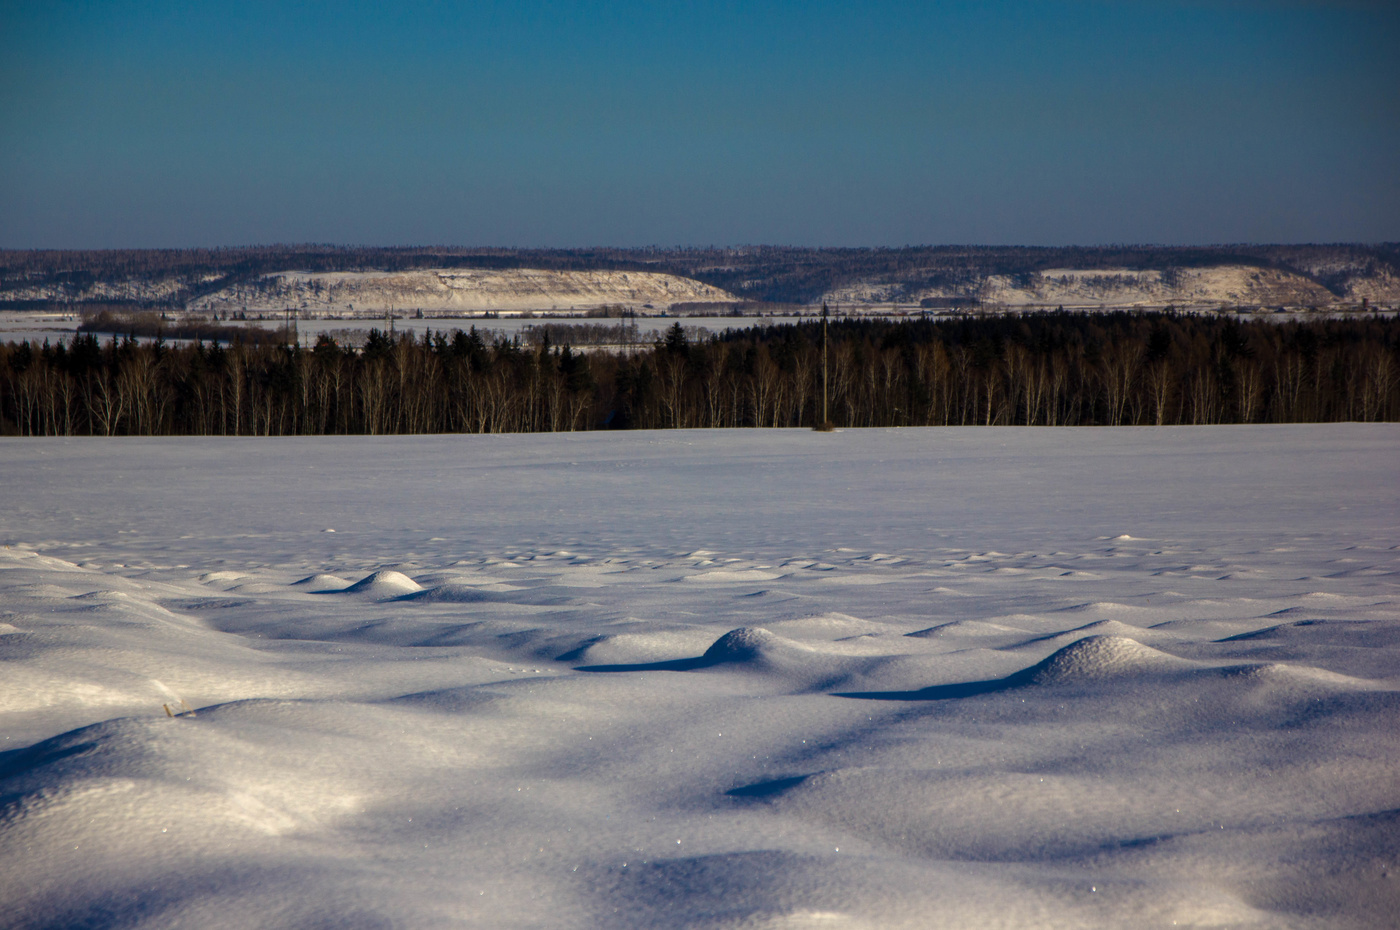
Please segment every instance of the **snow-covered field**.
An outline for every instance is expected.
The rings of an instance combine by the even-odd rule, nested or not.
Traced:
[[[692,335],[719,334],[731,329],[742,330],[757,326],[776,326],[813,322],[811,317],[781,316],[651,316],[626,319],[539,315],[530,317],[509,317],[490,319],[478,317],[438,317],[395,319],[392,327],[396,333],[409,332],[420,339],[426,331],[441,333],[476,328],[488,342],[498,337],[512,339],[531,328],[554,324],[569,326],[635,326],[640,339],[648,343],[679,321]],[[77,315],[31,311],[0,311],[0,342],[69,343],[76,336],[81,320]],[[348,335],[363,338],[371,328],[386,330],[390,324],[372,318],[342,319],[317,318],[296,321],[300,344],[310,347],[322,332],[341,341]],[[244,323],[249,328],[277,329],[284,324],[279,318]],[[105,344],[113,335],[100,332],[99,341]],[[862,314],[868,318],[879,318],[880,314]],[[239,325],[236,320],[224,325]]]
[[[1262,427],[693,432],[267,440],[3,440],[0,452],[0,925],[7,927],[379,928],[1040,927],[1382,927],[1400,915],[1400,442],[1394,424]]]

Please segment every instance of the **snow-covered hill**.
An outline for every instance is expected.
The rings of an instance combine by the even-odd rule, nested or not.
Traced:
[[[52,303],[132,302],[163,310],[278,312],[290,309],[339,314],[376,315],[390,310],[444,312],[587,310],[606,305],[661,312],[681,304],[727,304],[738,300],[816,306],[825,301],[847,309],[978,304],[988,309],[1065,306],[1092,309],[1174,306],[1192,308],[1231,306],[1350,309],[1363,303],[1400,308],[1400,255],[1393,244],[1170,247],[911,247],[900,249],[803,249],[799,248],[514,250],[510,249],[397,249],[294,246],[240,249],[67,252],[0,251],[0,304],[25,309]]]
[[[1342,301],[1400,304],[1400,281],[1385,273],[1350,278],[1341,297],[1305,275],[1285,270],[1243,265],[1223,265],[1160,270],[1058,268],[1027,275],[988,275],[956,287],[911,287],[906,280],[866,280],[831,290],[824,299],[837,305],[936,302],[971,298],[990,308],[1064,307],[1083,309],[1102,309],[1163,306],[1192,307],[1235,305],[1297,308],[1330,306]]]
[[[219,282],[218,276],[194,282],[174,277],[134,277],[117,280],[93,280],[79,286],[16,283],[0,294],[0,299],[16,301],[165,301],[193,288],[201,295],[188,300],[188,309],[203,312],[279,312],[287,308],[334,314],[414,310],[449,312],[588,310],[606,306],[663,312],[679,303],[730,303],[739,299],[720,289],[677,275],[649,272],[540,270],[536,269],[483,270],[458,268],[387,272],[280,272],[232,282],[212,290],[198,286]]]
[[[434,312],[535,311],[588,310],[606,306],[663,311],[678,303],[697,302],[720,303],[737,301],[733,295],[693,280],[667,274],[644,272],[594,271],[436,269],[404,272],[291,272],[263,276],[251,282],[236,284],[191,302],[190,309],[198,311],[274,311],[288,307],[323,313],[421,309]]]

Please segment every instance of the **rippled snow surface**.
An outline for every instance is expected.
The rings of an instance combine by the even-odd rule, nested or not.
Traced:
[[[1400,900],[1400,427],[1328,425],[1099,430],[939,429],[822,433],[758,431],[403,438],[0,441],[0,927],[497,928],[1393,927]]]

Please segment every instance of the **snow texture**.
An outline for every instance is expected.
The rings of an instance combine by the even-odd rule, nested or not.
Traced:
[[[1146,429],[936,429],[838,432],[764,431],[301,439],[3,440],[0,456],[0,927],[494,928],[1385,927],[1400,913],[1400,427],[1346,424]]]

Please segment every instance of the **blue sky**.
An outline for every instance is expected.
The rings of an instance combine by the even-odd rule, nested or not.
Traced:
[[[1100,0],[956,3],[579,3],[218,3],[211,2],[0,3],[0,247],[148,247],[293,242],[547,246],[792,244],[805,245],[1197,243],[1400,240],[1400,4],[1295,0]]]

